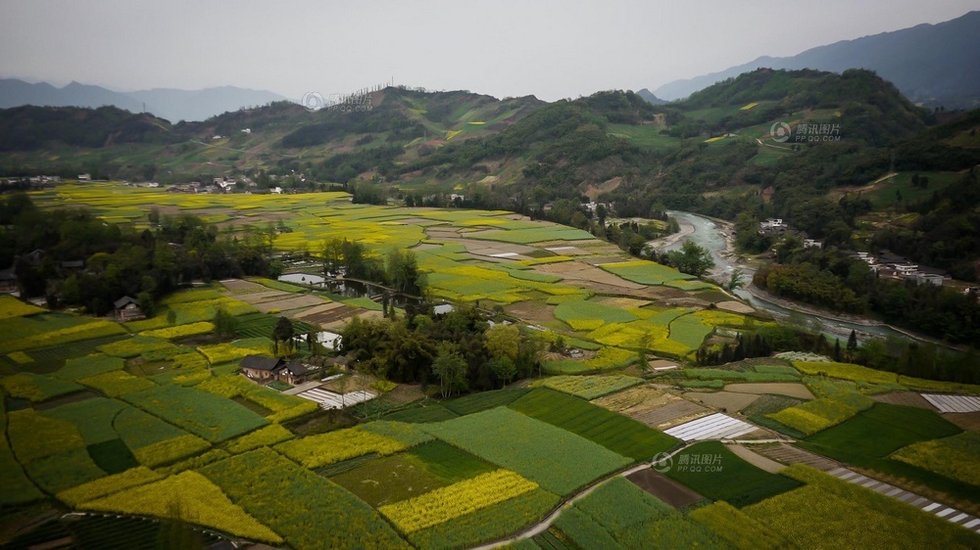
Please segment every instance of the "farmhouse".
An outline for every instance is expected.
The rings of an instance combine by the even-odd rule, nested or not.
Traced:
[[[241,360],[240,365],[243,374],[249,378],[261,381],[269,381],[277,379],[277,373],[286,363],[280,358],[272,358],[254,355],[250,355]]]
[[[297,361],[287,361],[282,358],[273,358],[254,355],[250,355],[241,360],[240,367],[243,374],[249,378],[261,382],[279,381],[294,385],[300,384],[307,381],[313,372],[311,368],[304,364]]]
[[[139,306],[136,300],[129,296],[123,296],[114,302],[114,310],[116,319],[123,322],[144,319],[145,315]]]

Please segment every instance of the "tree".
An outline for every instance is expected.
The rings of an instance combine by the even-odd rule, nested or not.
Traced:
[[[743,270],[740,268],[735,268],[732,272],[730,276],[729,281],[727,285],[728,290],[733,291],[743,287],[744,285],[744,279],[745,275]]]
[[[846,347],[848,358],[853,358],[858,348],[858,342],[856,334],[856,331],[852,329],[851,333],[850,333]]]
[[[294,328],[291,320],[283,316],[278,319],[273,331],[273,341],[276,348],[276,352],[278,355],[278,345],[280,341],[286,344],[287,351],[291,351],[292,347],[292,340],[294,333]]]
[[[492,359],[489,364],[491,370],[497,378],[505,386],[511,382],[517,373],[517,367],[514,362],[508,357],[504,356],[498,358]]]
[[[215,333],[220,337],[225,338],[232,338],[235,336],[238,323],[237,319],[231,315],[228,311],[223,308],[218,308],[214,318]]]
[[[440,379],[440,389],[442,397],[447,397],[464,390],[468,387],[467,374],[467,364],[456,345],[448,342],[442,342],[438,345],[436,357],[432,364],[432,371]]]
[[[168,325],[172,326],[176,325],[177,318],[177,314],[175,310],[168,308],[166,316],[167,321]],[[218,311],[219,312],[223,311],[220,308]],[[217,313],[216,315],[216,322],[217,320]],[[217,325],[217,321],[215,324]]]
[[[486,331],[485,335],[486,341],[485,346],[487,350],[494,359],[498,359],[507,358],[512,362],[517,359],[520,346],[520,332],[517,326],[513,325],[509,325],[497,324]]]
[[[701,277],[709,270],[715,266],[708,250],[698,245],[692,241],[686,241],[682,246],[681,251],[672,251],[667,254],[667,261],[681,272]]]

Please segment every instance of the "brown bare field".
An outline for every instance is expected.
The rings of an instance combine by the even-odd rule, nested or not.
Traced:
[[[740,411],[752,403],[760,397],[759,395],[721,391],[712,393],[702,392],[686,392],[683,397],[696,402],[717,409],[723,412],[736,412]]]
[[[569,261],[556,263],[539,265],[535,267],[535,271],[546,274],[550,274],[559,276],[566,280],[572,281],[577,280],[598,285],[604,285],[615,287],[614,291],[620,292],[624,289],[642,289],[647,287],[640,284],[624,280],[617,276],[580,261]]]
[[[247,294],[265,292],[270,290],[269,288],[254,282],[237,279],[233,279],[222,281],[220,283],[237,296],[243,294]]]
[[[654,428],[663,429],[689,421],[713,412],[711,409],[680,398],[675,397],[673,401],[658,408],[637,414],[630,414],[633,418]]]
[[[641,385],[593,400],[592,403],[614,412],[629,415],[641,414],[658,408],[679,398],[650,385]]]
[[[784,395],[801,399],[810,400],[814,399],[813,395],[805,385],[797,383],[739,383],[726,385],[724,389],[730,392],[753,394],[757,395],[768,394]]]
[[[523,320],[543,324],[556,321],[554,314],[555,306],[543,304],[539,302],[526,301],[524,302],[518,302],[505,306],[504,311],[508,314]]]
[[[265,289],[267,290],[260,292],[252,292],[239,296],[238,299],[244,301],[253,305],[276,300],[286,297],[293,296],[293,294],[281,291]]]
[[[749,446],[745,446],[738,444],[726,444],[726,447],[735,454],[747,462],[769,473],[777,473],[787,466],[770,459],[755,452]]]
[[[357,316],[364,320],[373,319],[379,319],[383,317],[383,313],[380,311],[366,310],[358,308],[352,308],[345,312],[347,315],[339,316],[331,321],[325,321],[313,320],[312,322],[318,323],[323,329],[338,332],[342,330],[353,317]],[[329,315],[334,316],[334,312],[320,315]],[[311,323],[311,320],[306,321]]]
[[[384,395],[385,399],[394,403],[401,404],[407,404],[424,398],[425,396],[421,389],[421,385],[399,384],[396,388]]]
[[[947,420],[955,424],[964,430],[973,431],[980,431],[980,412],[972,412],[970,413],[948,413],[941,415]]]
[[[602,297],[595,300],[599,303],[613,307],[622,309],[631,308],[640,308],[650,304],[650,301],[626,297]]]
[[[873,400],[884,403],[915,407],[935,411],[936,409],[918,393],[907,391],[900,391],[870,396]]]
[[[783,443],[775,445],[762,445],[753,447],[754,451],[770,459],[789,465],[800,463],[824,471],[828,471],[839,467],[838,463],[827,458],[817,455],[796,447]]]
[[[755,313],[755,309],[748,305],[734,300],[730,300],[716,303],[716,306],[720,309],[743,314]]]
[[[283,311],[321,305],[327,302],[323,299],[313,295],[301,295],[289,294],[290,298],[286,299],[270,300],[255,304],[257,309],[265,313],[276,309]]]
[[[672,506],[679,509],[689,506],[704,499],[701,495],[648,467],[625,477],[645,491]]]

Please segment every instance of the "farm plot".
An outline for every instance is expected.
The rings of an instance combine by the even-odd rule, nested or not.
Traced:
[[[665,434],[687,441],[698,441],[716,439],[733,439],[750,433],[756,430],[755,426],[745,422],[721,413],[715,413],[665,430]]]
[[[5,294],[0,296],[0,319],[6,319],[14,317],[23,317],[45,312],[44,309],[22,301],[10,295]]]
[[[671,267],[645,260],[631,260],[622,262],[606,263],[598,266],[602,269],[628,280],[645,285],[661,285],[671,281],[695,279],[690,275],[684,274]]]
[[[695,509],[689,514],[690,518],[707,527],[736,548],[740,550],[754,550],[758,548],[786,548],[790,546],[789,542],[760,522],[752,518],[737,508],[724,501],[719,501],[709,505]]]
[[[380,507],[379,511],[390,520],[401,532],[408,534],[449,521],[456,518],[513,498],[519,497],[538,488],[537,484],[530,481],[511,471],[501,469],[430,491],[416,497]]]
[[[238,360],[249,355],[270,355],[272,351],[272,341],[266,337],[255,337],[241,339],[234,342],[202,346],[198,347],[198,351],[205,356],[212,365],[234,361]]]
[[[710,393],[696,392],[688,392],[684,393],[684,398],[694,401],[725,412],[738,412],[747,407],[760,397],[757,395],[722,391]]]
[[[320,388],[314,388],[297,394],[298,397],[317,403],[321,409],[340,409],[355,405],[376,398],[377,394],[371,391],[359,390],[348,392],[341,394]]]
[[[810,437],[798,444],[805,449],[846,463],[900,476],[966,499],[975,494],[976,488],[931,472],[888,456],[906,446],[954,435],[960,432],[959,428],[931,411],[882,403],[876,403],[873,407],[858,414],[849,420]],[[963,465],[953,464],[951,457],[943,457],[951,463],[946,470],[975,464],[975,457]]]
[[[582,360],[574,359],[563,359],[547,361],[542,365],[543,371],[550,374],[577,374],[615,369],[626,367],[635,362],[638,358],[637,352],[610,346],[600,348],[594,357]]]
[[[545,387],[588,400],[594,399],[626,389],[644,383],[643,379],[622,375],[612,375],[604,376],[597,375],[593,376],[553,376],[535,382],[531,385]]]
[[[124,359],[97,353],[78,357],[67,360],[64,366],[55,372],[53,376],[66,380],[76,380],[83,378],[118,370],[122,370],[125,366]]]
[[[818,398],[774,413],[767,414],[766,417],[801,433],[808,435],[841,423],[861,411],[870,408],[875,402],[871,399],[857,392],[854,384],[845,382],[836,383],[818,379],[809,379],[807,383]]]
[[[687,400],[673,397],[667,402],[649,409],[645,408],[627,413],[633,418],[649,426],[656,428],[662,428],[667,426],[680,424],[690,419],[703,416],[709,413],[710,409]]]
[[[352,428],[314,435],[282,443],[276,446],[276,450],[308,468],[317,468],[353,458],[373,453],[381,455],[390,455],[431,439],[431,437],[414,429],[410,432],[418,437],[414,440],[405,440],[385,434],[379,434],[364,425]],[[394,425],[401,423],[388,423]],[[403,424],[410,427],[414,425]]]
[[[83,340],[122,334],[127,332],[117,323],[60,313],[44,313],[23,317],[9,317],[0,319],[0,355],[35,348],[65,344]]]
[[[433,435],[486,460],[516,472],[529,479],[538,483],[546,490],[559,494],[566,494],[604,474],[629,464],[631,460],[577,435],[523,415],[513,410],[501,407],[438,423],[418,425]],[[563,449],[563,453],[554,453],[555,448]]]
[[[502,538],[515,532],[539,520],[554,508],[560,500],[558,496],[540,488],[524,494],[519,498],[512,498],[434,526],[414,532],[407,537],[417,548],[436,549],[447,549],[468,547]]]
[[[4,506],[25,503],[42,498],[42,494],[26,475],[15,457],[8,441],[8,437],[1,437],[0,442],[0,505]],[[7,418],[3,403],[0,399],[0,426],[6,435],[7,425]]]
[[[803,482],[804,486],[770,498],[742,509],[744,513],[796,547],[807,548],[826,548],[835,543],[828,541],[847,541],[847,545],[859,548],[915,548],[930,547],[953,548],[971,548],[976,546],[978,539],[976,535],[945,520],[912,507],[904,503],[801,465],[794,465],[784,470],[785,474]]]
[[[955,395],[925,394],[920,395],[942,413],[961,413],[976,412],[980,411],[980,397],[975,396]]]
[[[428,472],[424,463],[411,454],[400,453],[391,456],[370,460],[349,470],[332,476],[331,480],[345,488],[372,506],[377,507],[395,503],[416,497],[447,485],[444,481]]]
[[[72,393],[84,389],[80,385],[48,375],[38,375],[31,373],[20,373],[0,378],[0,385],[11,397],[27,399],[33,402],[41,402],[55,397]]]
[[[282,542],[282,538],[247,514],[238,506],[232,503],[219,488],[206,478],[195,472],[189,471],[146,485],[124,490],[111,496],[86,502],[79,505],[80,509],[178,519],[248,538],[278,544]]]
[[[113,419],[112,426],[122,441],[132,452],[137,461],[141,464],[152,467],[169,463],[200,452],[208,448],[209,443],[200,438],[190,434],[154,416],[134,407],[126,406]]]
[[[556,521],[555,526],[580,548],[614,548],[637,549],[649,548],[652,540],[666,548],[716,547],[724,545],[716,535],[678,512],[623,478],[617,477],[602,485],[589,495],[577,502]]]
[[[282,536],[290,546],[297,548],[407,548],[408,546],[378,514],[365,503],[334,483],[305,469],[267,448],[261,448],[202,467],[199,471],[216,484],[239,506]]]
[[[239,375],[222,375],[207,378],[197,385],[196,388],[228,399],[243,399],[247,401],[244,405],[263,411],[271,422],[279,422],[295,418],[316,410],[314,405],[295,396],[287,395],[252,382]]]
[[[931,471],[949,478],[980,488],[980,470],[976,466],[980,460],[980,434],[973,432],[965,432],[949,437],[915,443],[895,451],[889,458]]]
[[[451,412],[461,416],[478,412],[509,404],[526,394],[529,390],[522,388],[516,388],[514,389],[506,389],[476,393],[465,396],[444,402],[443,405]]]
[[[234,402],[195,388],[170,385],[124,395],[123,399],[144,410],[211,442],[220,442],[261,427],[268,423],[265,419],[243,406]]]
[[[638,461],[649,459],[658,453],[669,450],[677,444],[676,440],[625,416],[614,413],[591,404],[581,399],[546,389],[537,389],[510,404],[511,408],[528,416],[574,433],[598,444],[620,455],[632,458]]]
[[[719,442],[711,441],[696,444],[673,456],[671,467],[664,475],[680,482],[701,494],[713,500],[722,500],[739,507],[755,503],[777,494],[799,487],[801,483],[791,478],[766,472],[744,461]]]

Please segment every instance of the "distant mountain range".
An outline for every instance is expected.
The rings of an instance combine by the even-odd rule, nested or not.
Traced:
[[[658,97],[652,92],[648,88],[644,88],[636,92],[636,94],[648,102],[653,105],[660,105],[668,102]]]
[[[82,84],[74,82],[60,88],[44,83],[31,83],[16,79],[0,79],[0,109],[25,105],[93,107],[114,106],[134,113],[147,112],[175,123],[181,120],[190,121],[200,121],[225,112],[238,110],[243,107],[252,107],[288,99],[273,92],[227,86],[193,90],[166,89],[162,88],[130,92],[118,92],[99,86]]]
[[[713,84],[762,67],[777,69],[800,69],[807,68],[841,73],[848,68],[862,68],[874,71],[882,78],[891,82],[910,100],[930,106],[943,106],[947,108],[972,108],[980,106],[980,30],[980,12],[974,11],[952,20],[937,24],[924,24],[909,28],[835,43],[810,49],[791,57],[761,57],[753,61],[718,72],[668,83],[653,91],[656,97],[671,101],[686,97]]]

